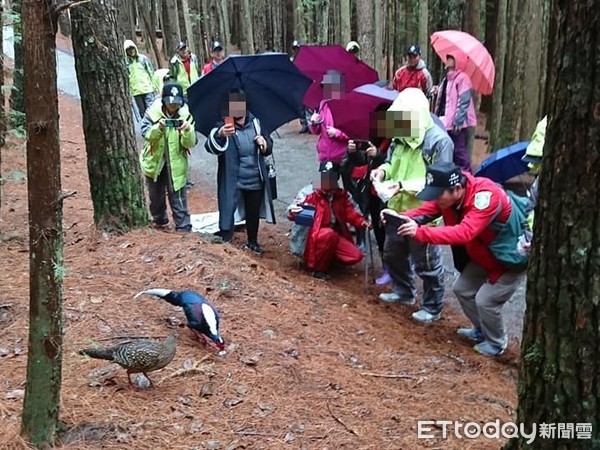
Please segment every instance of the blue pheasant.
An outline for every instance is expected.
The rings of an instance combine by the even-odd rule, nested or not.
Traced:
[[[169,303],[183,308],[187,321],[187,325],[196,335],[199,339],[205,343],[207,338],[214,342],[219,349],[224,349],[225,343],[219,332],[219,326],[220,318],[216,309],[202,296],[196,292],[190,290],[180,291],[174,291],[168,289],[156,288],[142,291],[135,295],[134,300],[143,295],[152,295],[163,299]]]

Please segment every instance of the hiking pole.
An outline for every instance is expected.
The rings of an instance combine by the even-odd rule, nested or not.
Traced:
[[[371,243],[370,230],[366,228],[365,244],[366,242],[367,252],[369,255],[365,255],[365,273],[364,286],[364,290],[366,294],[370,294],[369,281],[369,266],[373,267],[373,256]],[[370,261],[367,257],[370,255]]]

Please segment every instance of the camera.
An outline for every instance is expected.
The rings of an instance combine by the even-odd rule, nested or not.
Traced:
[[[182,120],[178,119],[173,119],[167,118],[166,117],[165,122],[166,127],[173,128],[179,128],[182,126],[183,122]]]

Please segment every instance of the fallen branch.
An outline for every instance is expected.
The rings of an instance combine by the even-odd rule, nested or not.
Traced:
[[[359,374],[362,376],[378,377],[383,378],[391,378],[406,379],[419,380],[420,378],[421,377],[416,377],[411,375],[397,374],[392,373],[388,374],[381,373],[363,372]]]
[[[278,438],[278,436],[272,434],[260,432],[251,431],[237,430],[233,432],[238,435],[245,436],[254,436],[267,437]]]
[[[343,426],[347,431],[354,435],[358,437],[359,436],[356,431],[349,427],[339,418],[334,414],[329,403],[327,403],[327,407],[331,415],[335,420],[337,422]]]
[[[198,361],[194,362],[193,367],[179,369],[172,373],[164,377],[160,382],[161,383],[168,379],[174,378],[180,376],[193,374],[203,374],[206,372],[199,365],[213,356],[211,355],[207,355],[202,358]]]

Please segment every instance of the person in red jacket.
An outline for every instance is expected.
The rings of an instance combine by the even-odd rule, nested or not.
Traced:
[[[400,92],[407,88],[420,88],[428,97],[432,89],[433,83],[431,75],[427,68],[425,63],[421,58],[421,51],[419,45],[413,44],[406,49],[406,64],[398,69],[395,74],[392,83],[392,88]]]
[[[218,40],[212,43],[210,54],[212,59],[208,63],[204,65],[202,71],[202,75],[205,75],[209,73],[218,65],[225,59],[225,53],[224,49],[222,45]]]
[[[453,287],[453,291],[474,328],[458,328],[458,334],[471,340],[479,342],[473,349],[487,356],[498,356],[505,350],[508,341],[502,316],[502,307],[516,291],[526,273],[511,271],[495,258],[489,247],[498,234],[491,225],[495,222],[505,223],[509,218],[512,208],[510,199],[503,189],[487,178],[472,176],[453,163],[434,163],[427,168],[426,186],[416,197],[426,201],[421,207],[404,212],[400,217],[406,221],[398,229],[398,234],[411,237],[420,242],[464,247],[466,253],[464,262],[456,261],[458,252],[454,253],[456,266],[461,272]],[[422,226],[441,216],[445,226],[434,227]]]
[[[313,277],[325,280],[329,278],[327,273],[334,261],[347,265],[354,265],[362,260],[363,254],[352,241],[352,235],[347,224],[352,224],[356,228],[370,228],[370,222],[358,212],[353,204],[347,191],[338,187],[338,181],[340,169],[339,165],[330,161],[320,163],[319,175],[313,183],[314,191],[306,196],[305,200],[295,199],[298,203],[288,208],[290,220],[294,220],[296,214],[302,210],[301,205],[311,205],[315,207],[314,221],[308,233],[304,253],[304,260]]]

